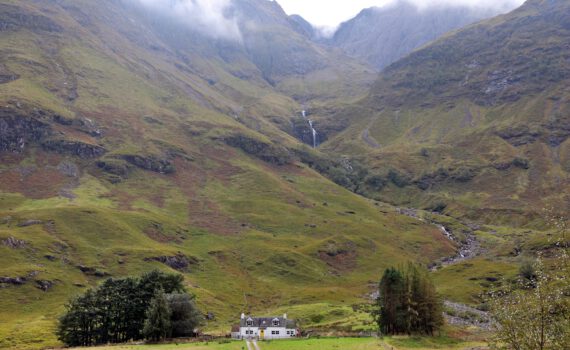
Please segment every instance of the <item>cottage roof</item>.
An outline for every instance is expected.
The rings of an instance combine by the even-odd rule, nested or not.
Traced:
[[[265,328],[274,326],[274,321],[277,321],[279,327],[294,328],[296,327],[296,322],[293,320],[287,319],[283,317],[255,317],[247,316],[240,320],[240,327],[247,327],[249,326],[254,327]],[[252,322],[248,326],[248,321]]]

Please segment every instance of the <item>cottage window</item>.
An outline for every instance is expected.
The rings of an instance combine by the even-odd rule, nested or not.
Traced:
[[[248,319],[246,322],[247,326],[252,326],[253,324],[253,320],[252,319]]]
[[[273,322],[273,326],[279,326],[279,322],[280,323],[278,319],[274,319]]]

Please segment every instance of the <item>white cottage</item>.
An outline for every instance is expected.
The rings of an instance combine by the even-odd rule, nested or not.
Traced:
[[[262,340],[279,339],[285,339],[297,337],[300,333],[296,326],[296,321],[287,319],[287,314],[285,314],[281,317],[255,317],[247,316],[242,313],[239,325],[234,326],[232,329],[232,338],[237,339],[258,339]]]

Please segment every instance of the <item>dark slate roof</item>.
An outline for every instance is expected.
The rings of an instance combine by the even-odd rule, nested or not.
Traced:
[[[294,328],[296,327],[296,323],[294,320],[286,319],[282,317],[254,317],[246,316],[245,318],[240,320],[240,327],[247,327],[247,322],[250,318],[253,322],[252,327],[257,327],[262,328],[273,327],[273,320],[277,319],[279,322],[279,327]]]

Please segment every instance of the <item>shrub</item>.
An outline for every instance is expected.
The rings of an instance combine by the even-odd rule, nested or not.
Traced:
[[[368,177],[367,177],[365,181],[366,185],[372,189],[378,191],[382,190],[387,184],[388,181],[383,177],[379,175],[373,175]]]
[[[533,262],[528,260],[527,260],[523,262],[522,263],[519,269],[519,274],[524,278],[530,281],[531,281],[535,280],[537,276],[535,267]]]
[[[512,164],[514,165],[514,166],[525,170],[530,168],[529,160],[525,158],[517,157],[513,160]]]
[[[392,183],[398,187],[402,188],[408,186],[410,183],[410,178],[406,175],[402,173],[397,170],[391,169],[388,174],[388,178]]]
[[[323,321],[324,320],[324,316],[320,314],[315,314],[310,317],[311,322],[315,323],[319,323]]]

